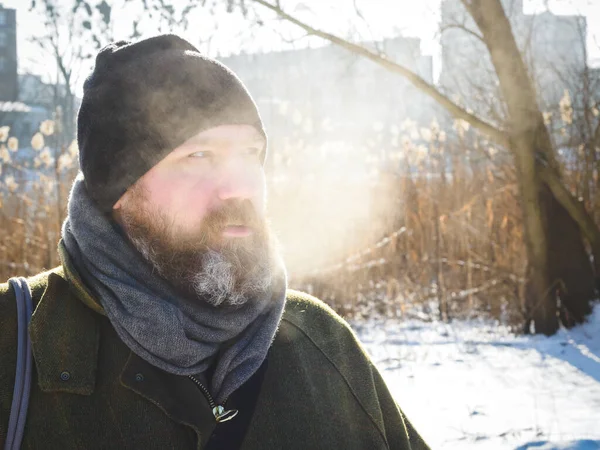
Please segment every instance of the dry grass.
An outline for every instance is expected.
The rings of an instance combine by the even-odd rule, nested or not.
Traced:
[[[444,319],[486,315],[515,325],[522,320],[521,293],[526,262],[516,184],[509,161],[502,161],[502,154],[482,158],[486,153],[472,152],[470,159],[463,158],[470,148],[484,145],[476,140],[456,139],[453,143],[432,139],[426,157],[411,165],[411,170],[392,171],[379,178],[380,188],[374,193],[386,192],[389,197],[382,215],[368,225],[370,229],[357,230],[345,245],[347,252],[343,257],[293,279],[293,283],[324,299],[347,318],[377,314]],[[374,236],[373,227],[387,230]]]

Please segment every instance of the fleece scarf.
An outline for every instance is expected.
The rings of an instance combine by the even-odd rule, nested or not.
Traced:
[[[80,175],[74,182],[68,204],[68,216],[63,225],[62,237],[66,250],[84,282],[98,297],[108,317],[122,341],[136,354],[151,364],[170,373],[181,375],[196,375],[213,368],[208,388],[217,402],[222,402],[255,373],[264,360],[275,334],[284,309],[286,286],[286,277],[283,263],[279,260],[270,291],[261,298],[253,298],[241,307],[214,307],[200,299],[193,301],[182,297],[168,282],[157,275],[151,266],[127,240],[116,223],[101,212],[86,190],[83,179]]]

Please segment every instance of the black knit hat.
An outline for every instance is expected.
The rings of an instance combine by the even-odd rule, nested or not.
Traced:
[[[130,186],[175,148],[200,131],[223,124],[247,124],[255,127],[266,138],[261,119],[250,95],[236,75],[219,62],[200,55],[195,47],[180,37],[173,35],[162,35],[134,43],[123,41],[113,43],[103,48],[97,56],[94,70],[85,82],[82,103],[79,111],[77,131],[80,165],[88,192],[102,210],[108,212]]]

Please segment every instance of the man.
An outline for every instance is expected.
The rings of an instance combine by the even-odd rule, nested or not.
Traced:
[[[36,308],[29,327],[35,363],[30,402],[22,448],[27,449],[238,449],[396,449],[427,448],[401,413],[380,376],[345,322],[316,298],[286,289],[286,273],[265,218],[265,180],[263,168],[267,144],[262,122],[251,97],[237,77],[220,63],[201,56],[193,46],[175,35],[162,35],[135,43],[117,42],[99,51],[93,72],[87,80],[77,122],[81,172],[73,184],[59,248],[62,266],[29,279]],[[17,331],[15,294],[5,283],[0,288],[0,443],[5,440],[15,377]]]

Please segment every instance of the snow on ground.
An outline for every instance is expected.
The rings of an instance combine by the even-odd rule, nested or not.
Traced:
[[[514,336],[505,328],[486,322],[429,323],[413,321],[399,322],[377,320],[352,324],[384,377],[392,393],[408,418],[433,449],[591,450],[600,448],[600,305],[597,305],[588,323],[570,330],[560,330],[554,337],[532,336]]]

